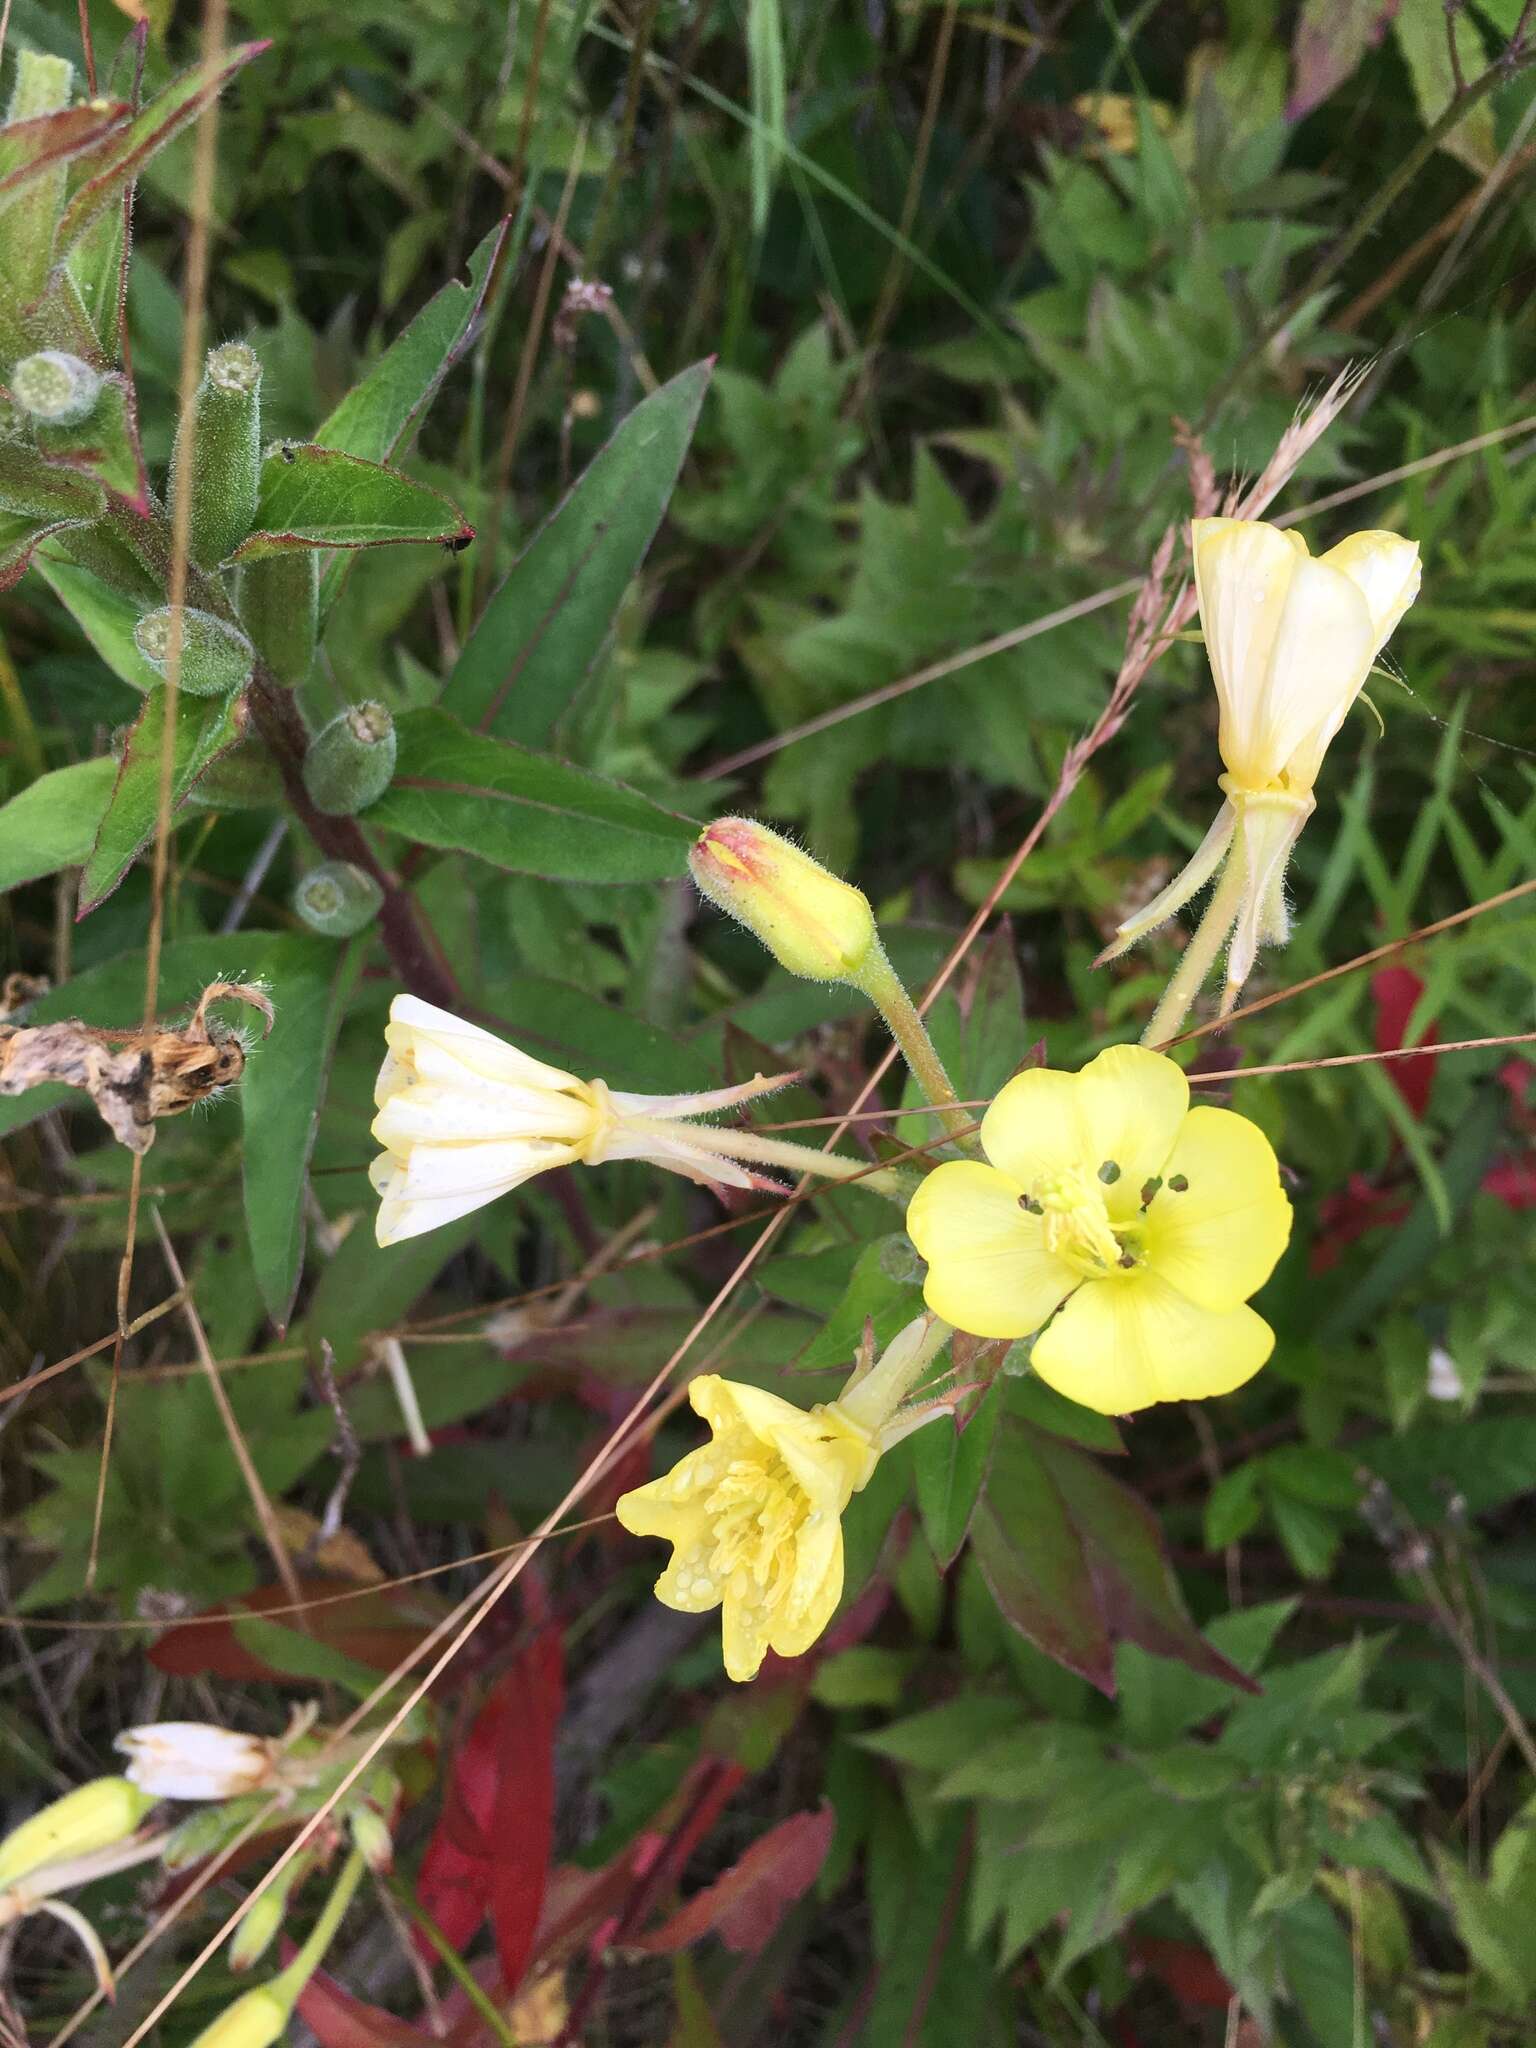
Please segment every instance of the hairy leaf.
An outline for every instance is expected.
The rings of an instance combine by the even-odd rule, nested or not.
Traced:
[[[162,776],[161,759],[167,693],[162,689],[151,692],[131,731],[108,808],[103,817],[82,877],[79,914],[83,916],[110,895],[157,827]],[[240,696],[202,697],[180,695],[177,705],[170,784],[172,816],[208,765],[238,742],[243,730]]]
[[[318,547],[348,549],[407,543],[463,543],[474,535],[448,497],[390,468],[311,443],[281,443],[263,461],[254,529],[232,554],[231,561],[245,561],[298,549]]]
[[[0,894],[38,876],[83,863],[91,848],[117,778],[117,764],[107,755],[58,769],[37,779],[0,808]]]

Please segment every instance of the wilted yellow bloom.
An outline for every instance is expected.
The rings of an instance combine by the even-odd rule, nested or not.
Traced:
[[[880,947],[871,904],[860,890],[836,877],[790,841],[753,820],[737,817],[718,820],[707,826],[690,853],[689,866],[696,885],[718,907],[747,927],[787,971],[817,981],[855,980]]]
[[[692,1095],[657,1096],[612,1090],[601,1080],[581,1081],[518,1050],[489,1032],[407,994],[394,998],[385,1035],[388,1051],[376,1084],[373,1135],[386,1151],[371,1166],[371,1183],[382,1198],[376,1226],[379,1244],[387,1246],[455,1220],[553,1167],[640,1158],[696,1181],[745,1188],[764,1186],[763,1178],[730,1158],[732,1134],[675,1121],[737,1105],[783,1084],[782,1076]]]
[[[1226,865],[1190,960],[1202,973],[1232,932],[1223,1008],[1230,1008],[1251,970],[1259,945],[1284,942],[1289,930],[1283,878],[1296,839],[1315,806],[1313,787],[1327,749],[1359,695],[1377,657],[1420,588],[1418,546],[1388,531],[1361,531],[1314,559],[1300,535],[1262,522],[1217,518],[1192,521],[1193,561],[1205,642],[1220,705],[1219,745],[1226,771],[1219,782],[1227,800],[1202,844],[1178,878],[1122,926],[1100,959],[1114,958],[1181,907]],[[1160,1023],[1175,1029],[1179,1018],[1166,1006]]]
[[[1288,1241],[1292,1214],[1269,1142],[1252,1122],[1225,1109],[1189,1106],[1188,1084],[1175,1062],[1141,1047],[1120,1046],[1100,1054],[1077,1075],[1035,1068],[1006,1084],[983,1118],[979,1137],[988,1162],[945,1162],[926,1177],[908,1210],[908,1231],[929,1265],[924,1296],[933,1312],[978,1337],[1019,1338],[1040,1330],[1030,1356],[1035,1373],[1074,1402],[1110,1414],[1232,1391],[1259,1370],[1273,1350],[1273,1331],[1245,1302],[1268,1278]]]
[[[257,1790],[273,1781],[276,1745],[264,1739],[211,1724],[191,1722],[167,1722],[133,1727],[117,1735],[114,1746],[129,1758],[127,1776],[136,1786],[157,1798],[221,1801]]]
[[[125,1777],[109,1776],[90,1781],[39,1810],[0,1840],[0,1888],[11,1885],[47,1866],[88,1855],[131,1837],[156,1799]]]
[[[662,1537],[674,1545],[672,1559],[654,1589],[663,1603],[681,1612],[700,1613],[722,1606],[724,1663],[729,1677],[740,1682],[754,1677],[768,1648],[788,1657],[803,1653],[825,1628],[841,1597],[843,1578],[842,1512],[876,1469],[878,1436],[831,1403],[803,1411],[772,1393],[706,1374],[688,1388],[692,1406],[711,1428],[712,1442],[686,1456],[665,1476],[622,1496],[616,1505],[617,1520],[634,1535]]]

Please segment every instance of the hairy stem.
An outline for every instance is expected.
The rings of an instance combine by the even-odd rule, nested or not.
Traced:
[[[968,1135],[973,1118],[958,1106],[957,1094],[920,1013],[885,953],[878,943],[855,983],[876,1006],[928,1101],[940,1112],[940,1120],[949,1136],[974,1151],[974,1139]]]
[[[1234,849],[1228,858],[1205,913],[1142,1037],[1142,1044],[1157,1049],[1176,1037],[1200,988],[1209,973],[1236,920],[1247,881],[1246,864],[1240,849]]]
[[[914,1178],[894,1168],[872,1168],[864,1162],[789,1141],[762,1136],[746,1129],[689,1123],[671,1126],[691,1144],[707,1151],[749,1163],[775,1166],[797,1173],[807,1173],[838,1180],[855,1180],[871,1191],[905,1205],[913,1190]]]

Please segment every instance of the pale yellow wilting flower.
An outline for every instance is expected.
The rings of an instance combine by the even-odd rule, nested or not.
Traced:
[[[750,1136],[679,1121],[737,1105],[782,1085],[793,1076],[757,1077],[742,1085],[689,1095],[649,1095],[612,1090],[600,1079],[585,1081],[534,1058],[488,1032],[410,995],[397,995],[385,1035],[388,1051],[376,1083],[373,1135],[386,1150],[370,1169],[373,1186],[382,1198],[376,1225],[378,1242],[385,1247],[455,1220],[553,1167],[640,1158],[701,1183],[778,1189],[730,1155],[755,1151]],[[790,1148],[760,1142],[755,1155],[772,1160]]]
[[[950,1335],[949,1326],[925,1315],[906,1327],[877,1362],[866,1356],[836,1401],[802,1410],[771,1392],[706,1374],[688,1387],[692,1406],[711,1428],[712,1441],[686,1456],[664,1476],[620,1497],[616,1517],[631,1534],[661,1537],[673,1545],[673,1557],[655,1587],[659,1600],[680,1612],[701,1613],[721,1606],[724,1664],[733,1681],[753,1678],[769,1648],[783,1656],[801,1655],[824,1631],[842,1597],[844,1557],[841,1515],[872,1475],[882,1452],[913,1429],[949,1410],[941,1401],[903,1410],[899,1403]]]
[[[1172,1034],[1229,933],[1231,937],[1222,1010],[1229,1011],[1252,969],[1259,945],[1283,943],[1290,931],[1283,880],[1292,849],[1316,802],[1312,791],[1324,757],[1384,645],[1419,591],[1420,565],[1417,544],[1387,531],[1361,531],[1314,559],[1299,534],[1259,521],[1209,517],[1191,522],[1192,548],[1201,622],[1220,707],[1219,745],[1226,771],[1218,781],[1226,799],[1206,838],[1181,873],[1151,903],[1121,925],[1100,961],[1114,958],[1174,913],[1220,871],[1212,902],[1147,1035],[1149,1043]]]
[[[114,1746],[128,1758],[126,1777],[143,1792],[160,1799],[221,1801],[249,1793],[273,1782],[280,1744],[212,1724],[189,1722],[166,1722],[132,1727],[116,1736]]]

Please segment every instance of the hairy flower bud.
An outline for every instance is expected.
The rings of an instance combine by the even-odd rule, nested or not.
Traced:
[[[171,463],[170,502],[175,503],[179,472],[191,458],[190,511],[191,554],[200,567],[212,569],[224,560],[249,533],[255,517],[261,462],[260,401],[261,364],[251,347],[235,341],[210,350],[193,405],[179,427]]]
[[[64,351],[48,349],[21,359],[10,373],[9,390],[18,407],[39,421],[54,425],[71,425],[86,418],[95,406],[102,387],[102,376],[79,357]]]
[[[369,700],[350,707],[330,722],[312,742],[304,763],[304,783],[315,808],[328,815],[354,815],[375,801],[388,785],[394,773],[397,743],[393,721],[386,705]]]
[[[306,925],[318,933],[335,938],[349,938],[364,929],[375,917],[384,897],[378,882],[357,864],[341,861],[323,863],[306,874],[294,891],[293,908]]]
[[[840,880],[789,841],[753,820],[729,817],[708,825],[688,856],[696,887],[722,910],[748,928],[787,971],[817,981],[854,980],[880,950],[872,909],[862,891]]]
[[[278,553],[242,563],[239,570],[239,608],[242,622],[262,660],[280,682],[293,688],[306,681],[317,647],[320,552],[311,548]]]
[[[130,1837],[155,1801],[153,1796],[124,1777],[112,1776],[92,1780],[41,1809],[0,1841],[0,1889],[47,1865],[86,1855]]]
[[[224,695],[243,687],[249,681],[254,665],[254,650],[241,630],[209,613],[187,606],[180,610],[179,688],[187,693],[207,696]],[[178,608],[166,606],[142,615],[134,629],[135,646],[146,661],[164,677],[169,670]]]

